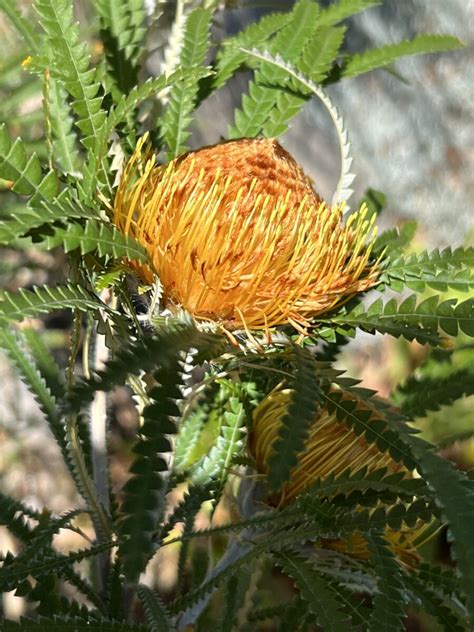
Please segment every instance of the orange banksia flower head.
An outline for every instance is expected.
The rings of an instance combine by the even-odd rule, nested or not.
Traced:
[[[274,139],[245,139],[223,143],[188,153],[163,166],[156,166],[156,158],[142,138],[122,175],[114,203],[113,221],[120,230],[133,236],[147,248],[154,270],[136,266],[141,276],[149,283],[157,273],[163,286],[166,308],[184,308],[197,319],[217,322],[228,330],[245,329],[259,330],[290,323],[301,331],[308,326],[311,318],[332,308],[374,285],[378,277],[378,267],[369,263],[375,233],[372,221],[367,220],[367,208],[351,215],[345,224],[342,220],[343,207],[329,208],[314,191],[309,180],[295,161]]]
[[[310,429],[304,452],[300,454],[297,466],[292,470],[290,480],[276,493],[270,494],[267,499],[268,504],[280,507],[284,507],[318,479],[324,479],[332,475],[338,477],[349,469],[353,475],[365,467],[368,474],[385,467],[388,475],[403,471],[406,478],[412,478],[412,473],[402,465],[394,461],[389,454],[380,452],[375,446],[367,442],[344,424],[337,421],[335,412],[331,413],[324,407],[317,411],[314,425]],[[277,389],[266,397],[255,409],[248,443],[249,451],[255,460],[256,469],[261,474],[267,474],[273,443],[277,437],[281,423],[289,405],[291,394],[290,389]],[[408,566],[414,565],[419,559],[416,548],[433,533],[433,525],[419,522],[413,529],[403,528],[398,531],[386,528],[385,535],[398,559]],[[356,532],[344,540],[322,540],[319,544],[323,547],[347,553],[357,558],[366,559],[370,556],[365,538],[361,533]],[[357,406],[368,409],[368,405],[359,400]]]

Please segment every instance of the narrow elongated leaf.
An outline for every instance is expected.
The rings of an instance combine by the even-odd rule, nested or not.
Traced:
[[[281,422],[277,437],[272,445],[272,452],[269,462],[269,468],[268,481],[271,488],[277,490],[290,478],[291,471],[298,463],[299,455],[304,451],[304,447],[310,428],[315,422],[316,412],[322,401],[322,393],[318,383],[314,359],[306,350],[294,346],[294,358],[295,374],[294,379],[290,385],[292,389],[291,401],[287,411]]]
[[[4,291],[0,292],[0,317],[9,320],[19,320],[60,309],[76,309],[87,312],[91,310],[110,309],[94,295],[80,285],[69,285],[53,287],[45,286],[30,290],[22,289],[15,293]]]
[[[245,418],[245,411],[242,403],[236,396],[231,396],[225,403],[221,412],[219,422],[220,428],[219,435],[207,455],[192,469],[191,478],[194,484],[201,485],[207,484],[211,481],[216,481],[215,502],[219,499],[228,476],[229,469],[235,456],[242,448],[243,427]]]
[[[303,559],[287,552],[280,552],[277,556],[285,572],[293,578],[300,591],[300,595],[308,604],[309,609],[315,617],[315,623],[329,632],[347,632],[349,621],[348,615],[342,612],[342,605],[338,599],[338,594],[332,590],[327,580],[314,569]]]
[[[166,610],[165,606],[161,602],[156,594],[147,587],[143,585],[139,585],[137,588],[137,593],[143,605],[149,626],[152,632],[173,632],[176,628],[171,622],[170,617]]]
[[[356,54],[347,59],[342,70],[342,77],[347,78],[351,78],[370,71],[371,70],[389,65],[398,59],[405,56],[445,51],[459,49],[465,45],[457,38],[449,35],[439,35],[423,34],[416,37],[412,40],[407,40],[394,44]]]
[[[74,100],[72,106],[78,118],[77,125],[83,134],[82,142],[87,149],[92,150],[96,147],[97,139],[100,138],[102,125],[105,119],[105,113],[101,108],[102,98],[98,96],[99,84],[95,82],[95,70],[89,68],[89,56],[86,43],[80,43],[78,25],[73,22],[72,5],[68,0],[36,0],[34,6],[39,16],[40,23],[44,30],[48,44],[56,52],[55,65],[51,69],[51,75],[62,82],[67,91]]]
[[[327,28],[316,29],[304,50],[298,65],[309,78],[316,83],[321,83],[328,73],[342,43],[345,32],[345,28]],[[304,88],[302,94],[296,94],[283,90],[279,91],[276,103],[269,116],[268,120],[263,127],[263,134],[268,137],[279,136],[287,131],[289,122],[299,113],[303,105],[313,96],[313,92]]]
[[[284,27],[293,19],[291,13],[273,13],[263,17],[259,21],[249,26],[237,35],[224,42],[217,55],[217,70],[213,82],[214,88],[222,87],[234,74],[239,67],[245,63],[246,55],[241,50],[241,48],[251,48],[262,45],[276,33]]]
[[[31,231],[34,231],[34,236],[35,242],[41,241],[42,235],[39,229],[55,223],[59,224],[75,218],[86,219],[98,219],[98,213],[94,210],[83,205],[68,191],[64,190],[56,199],[39,204],[36,208],[32,207],[18,213],[10,219],[4,221],[0,221],[0,244],[12,244],[18,239],[23,237]],[[51,232],[48,227],[47,234]]]
[[[387,495],[402,499],[425,498],[430,498],[426,483],[420,479],[406,479],[404,473],[388,474],[386,468],[375,470],[369,473],[365,467],[353,473],[349,469],[338,477],[332,475],[315,481],[307,488],[306,493],[310,495],[315,495],[319,498],[333,498],[339,495],[349,495],[353,493],[374,491],[376,496],[386,499]]]
[[[392,427],[386,416],[367,406],[358,396],[358,390],[349,390],[352,397],[345,397],[343,391],[323,391],[322,396],[330,412],[335,411],[338,420],[348,425],[359,435],[363,435],[367,443],[375,443],[380,451],[389,453],[395,461],[404,463],[409,470],[413,470],[417,466],[410,449],[406,443]],[[347,390],[342,380],[338,380],[337,383]],[[372,396],[369,401],[373,402]],[[374,396],[373,390],[370,394]]]
[[[373,601],[373,609],[370,616],[368,632],[378,632],[382,629],[388,632],[402,632],[405,628],[403,621],[406,617],[406,602],[402,571],[387,543],[382,536],[375,532],[371,532],[366,535],[369,549],[372,555],[371,560],[377,573],[376,594]]]
[[[467,622],[460,619],[459,615],[445,602],[439,596],[434,590],[426,586],[416,575],[411,574],[405,581],[416,599],[423,609],[438,621],[442,628],[451,632],[464,632],[468,627]]]
[[[239,575],[231,577],[228,581],[225,589],[224,606],[222,613],[218,632],[233,632],[236,626],[238,617],[242,620],[242,609],[250,607],[245,602],[248,591],[252,589],[252,568],[249,564],[248,566],[240,570]]]
[[[403,418],[384,402],[371,397],[371,404],[383,417],[397,443],[396,450],[391,449],[390,454],[397,460],[404,459],[409,469],[416,468],[436,494],[436,501],[442,512],[443,518],[448,522],[452,541],[452,549],[460,570],[462,587],[467,599],[467,605],[471,623],[474,623],[474,544],[470,535],[470,526],[474,521],[474,490],[465,474],[455,469],[451,463],[435,454],[432,446],[415,435],[410,427],[403,423]],[[378,440],[377,445],[383,449]],[[409,460],[405,458],[410,455]]]
[[[121,509],[121,517],[118,527],[122,542],[119,549],[124,574],[131,582],[135,582],[143,571],[154,550],[153,536],[161,520],[164,509],[164,503],[167,486],[166,481],[169,459],[165,453],[170,453],[172,448],[168,435],[176,433],[175,419],[179,418],[180,410],[176,403],[182,396],[179,388],[181,380],[181,368],[179,364],[179,352],[175,350],[173,359],[167,363],[166,369],[157,370],[154,374],[154,379],[159,386],[154,386],[148,394],[149,404],[144,408],[143,415],[144,421],[137,441],[133,449],[135,459],[130,468],[131,477],[123,488],[124,499]]]
[[[34,620],[21,617],[20,621],[15,621],[3,620],[2,625],[4,632],[41,632],[62,632],[69,630],[76,632],[86,632],[90,631],[103,632],[149,632],[148,626],[137,624],[132,624],[106,619],[97,619],[91,615],[89,620],[76,617],[55,616],[51,618],[41,616]]]
[[[334,2],[326,9],[322,12],[318,22],[324,25],[330,25],[335,24],[362,11],[381,4],[381,0],[339,0],[339,2]]]
[[[97,0],[94,6],[99,14],[101,23],[101,36],[104,43],[106,55],[111,74],[121,94],[126,93],[138,83],[138,61],[140,56],[142,41],[146,32],[145,23],[146,10],[143,0]]]
[[[308,98],[313,95],[319,98],[327,110],[332,119],[338,135],[340,149],[341,165],[341,170],[337,187],[332,199],[332,204],[335,205],[347,201],[350,197],[353,191],[349,188],[355,177],[350,171],[352,160],[350,153],[350,145],[343,121],[338,111],[327,94],[313,81],[302,74],[292,65],[287,62],[278,54],[274,56],[266,52],[262,53],[256,50],[245,51],[250,57],[262,60],[264,65],[274,69],[278,69],[278,73],[282,73],[292,80],[298,87],[302,86],[302,94],[295,95],[295,99],[299,100]],[[289,113],[292,117],[291,108],[289,108]],[[347,205],[346,211],[350,209]],[[286,118],[286,113],[282,115]]]
[[[474,491],[465,475],[454,468],[451,463],[437,456],[430,447],[415,436],[407,436],[413,452],[419,463],[419,471],[429,482],[436,493],[438,502],[441,506],[443,514],[449,524],[453,553],[458,565],[461,575],[461,584],[467,599],[467,604],[471,625],[474,624],[474,548],[470,526],[474,521]]]
[[[285,71],[266,65],[258,69],[255,74],[255,81],[250,83],[248,95],[244,95],[242,102],[242,109],[235,112],[235,122],[229,131],[229,138],[250,137],[257,136],[264,128],[281,92],[276,86],[284,86],[288,81],[288,75]],[[292,21],[286,26],[280,30],[270,44],[270,53],[285,50],[285,59],[291,63],[297,63],[314,30],[319,10],[318,5],[311,0],[298,0],[292,12]],[[304,101],[301,97],[296,96],[301,107]]]
[[[72,106],[78,118],[77,125],[83,134],[82,142],[87,149],[93,151],[97,146],[97,142],[101,135],[101,131],[105,118],[105,111],[101,109],[102,99],[98,94],[99,88],[95,70],[89,68],[89,61],[90,57],[87,51],[87,44],[79,41],[78,26],[73,20],[72,4],[67,0],[36,0],[34,6],[39,16],[40,23],[44,30],[48,44],[55,53],[54,64],[51,69],[52,76],[63,83],[64,87],[73,99]]]
[[[183,80],[175,82],[171,89],[167,108],[162,118],[162,135],[168,149],[168,158],[172,159],[186,149],[186,141],[190,134],[188,127],[191,122],[191,116],[196,100],[198,89],[198,83],[202,75],[198,72],[189,75]],[[187,70],[191,68],[200,68],[204,63],[209,45],[209,38],[212,10],[197,8],[187,17],[179,64],[182,69]]]
[[[439,377],[426,375],[409,377],[393,394],[392,398],[396,404],[400,406],[403,413],[411,417],[424,417],[430,411],[437,411],[443,406],[450,405],[455,401],[465,396],[474,395],[474,372],[464,369],[454,370],[451,374]]]
[[[381,277],[381,281],[388,287],[400,292],[405,287],[421,292],[427,287],[440,291],[446,291],[450,288],[460,291],[467,291],[474,288],[474,248],[459,248],[453,251],[448,247],[443,251],[436,250],[430,252],[426,251],[396,258],[393,262],[389,262]]]
[[[67,94],[62,84],[49,77],[49,106],[50,120],[53,137],[53,156],[59,167],[63,173],[82,178],[81,167],[82,162],[79,155],[79,150],[77,144],[77,138],[74,128],[74,120],[72,116],[71,109],[67,99]]]
[[[271,551],[278,551],[293,545],[297,542],[316,536],[318,532],[318,526],[314,523],[309,526],[305,524],[296,528],[286,528],[282,530],[276,530],[258,538],[252,538],[252,542],[243,541],[231,564],[222,563],[215,567],[214,571],[208,575],[208,579],[197,589],[190,592],[170,605],[170,610],[174,613],[182,612],[186,608],[191,607],[203,598],[225,582],[242,568],[259,556]]]
[[[65,389],[64,378],[56,361],[52,354],[46,345],[40,333],[36,329],[24,327],[21,332],[28,349],[32,356],[48,388],[53,396],[58,399],[64,398]]]
[[[90,67],[90,56],[88,52],[88,43],[80,41],[78,24],[74,22],[72,2],[68,0],[36,0],[34,6],[39,16],[39,21],[45,33],[47,45],[54,54],[54,58],[50,60],[50,73],[53,78],[62,84],[71,98],[71,106],[75,116],[76,125],[80,133],[80,141],[87,151],[87,163],[83,169],[84,192],[89,200],[94,200],[97,188],[103,189],[107,194],[111,194],[109,161],[101,150],[105,140],[105,127],[106,113],[102,106],[103,99],[95,68]]]
[[[37,205],[42,201],[51,200],[59,192],[59,183],[56,174],[51,171],[44,175],[38,157],[34,154],[28,159],[24,143],[19,138],[12,144],[7,131],[6,124],[1,124],[0,129],[0,178],[13,181],[12,190],[20,195],[31,196],[30,204]]]
[[[343,27],[318,27],[313,36],[308,43],[303,52],[299,66],[300,72],[307,76],[316,83],[321,83],[327,75],[332,64],[337,56],[343,41],[346,29]]]
[[[83,225],[70,223],[67,227],[59,227],[54,229],[54,234],[45,238],[43,244],[48,250],[61,245],[66,253],[79,248],[82,255],[96,250],[100,256],[110,256],[116,259],[126,258],[144,263],[148,262],[148,254],[144,247],[131,237],[120,232],[113,225],[87,219]]]
[[[27,522],[32,518],[36,521],[40,519],[41,513],[34,510],[28,507],[19,501],[13,499],[0,493],[0,524],[5,525],[12,534],[21,542],[26,543],[30,541],[32,537],[32,529]]]
[[[58,533],[61,528],[66,528],[73,519],[83,511],[79,510],[73,510],[58,518],[52,518],[44,525],[38,526],[32,533],[33,537],[30,538],[26,546],[18,556],[9,558],[7,562],[0,569],[0,590],[5,591],[13,590],[18,584],[26,579],[28,575],[39,576],[48,572],[48,570],[33,569],[36,562],[50,561],[58,557],[51,547],[53,536]],[[31,572],[28,571],[31,566]]]
[[[388,333],[397,337],[402,336],[410,340],[416,339],[422,343],[438,344],[439,340],[438,335],[439,330],[455,337],[461,331],[469,336],[474,336],[474,299],[469,299],[459,304],[456,299],[451,299],[441,302],[439,296],[432,296],[417,304],[417,296],[412,294],[400,303],[392,299],[385,303],[379,298],[367,308],[361,304],[357,305],[353,310],[320,321],[360,328],[371,333],[377,332]]]
[[[64,424],[61,413],[54,396],[49,388],[42,374],[35,365],[33,359],[29,356],[27,341],[21,331],[10,328],[0,327],[0,347],[6,351],[11,361],[19,373],[26,385],[37,401],[39,406],[47,421],[51,431],[59,446],[64,456],[67,457],[67,444]]]

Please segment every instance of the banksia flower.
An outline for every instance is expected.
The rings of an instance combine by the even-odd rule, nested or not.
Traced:
[[[292,470],[290,480],[276,493],[271,494],[267,499],[268,504],[281,507],[286,505],[318,479],[324,479],[331,475],[338,477],[349,469],[353,475],[363,468],[369,473],[385,467],[388,475],[403,471],[408,479],[413,475],[402,465],[394,461],[389,454],[380,452],[373,444],[369,444],[344,424],[337,421],[335,412],[330,413],[325,407],[318,410],[314,425],[310,429],[304,452],[300,454],[297,466]],[[252,428],[249,437],[249,451],[254,458],[257,471],[266,475],[272,451],[272,445],[277,437],[280,426],[289,404],[291,393],[290,389],[279,389],[267,396],[254,411]],[[413,565],[418,559],[416,548],[417,544],[431,529],[430,525],[422,524],[412,529],[405,528],[398,531],[387,529],[385,535],[398,559],[408,565]],[[320,546],[347,553],[358,558],[365,558],[369,556],[367,544],[362,534],[356,532],[346,540],[321,540]],[[357,406],[369,408],[365,402],[359,401]]]
[[[273,139],[245,139],[223,143],[188,153],[163,166],[157,166],[155,157],[142,138],[122,175],[114,203],[113,222],[125,233],[133,236],[148,249],[153,270],[135,265],[140,275],[149,283],[157,273],[163,286],[166,305],[170,309],[183,307],[197,319],[216,322],[229,331],[240,329],[267,330],[274,326],[290,323],[303,332],[312,318],[341,304],[357,293],[365,291],[377,282],[378,268],[370,263],[374,232],[373,222],[367,219],[367,209],[363,208],[343,223],[341,207],[329,208],[314,191],[309,180],[291,156]]]

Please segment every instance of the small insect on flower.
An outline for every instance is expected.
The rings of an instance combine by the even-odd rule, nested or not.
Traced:
[[[343,222],[343,207],[329,208],[313,189],[309,179],[288,152],[274,139],[245,139],[218,144],[183,155],[163,166],[158,166],[145,137],[139,143],[122,175],[114,203],[113,221],[120,230],[135,237],[149,252],[152,268],[134,265],[144,280],[151,283],[155,273],[160,277],[167,309],[184,308],[197,320],[212,321],[229,330],[265,330],[282,324],[290,324],[305,334],[312,318],[341,304],[377,283],[379,273],[377,264],[370,261],[376,231],[365,207]]]
[[[402,464],[398,463],[387,453],[383,453],[373,444],[368,444],[365,439],[337,420],[336,414],[323,407],[318,410],[309,432],[303,452],[298,455],[298,463],[293,469],[289,479],[278,492],[269,493],[267,500],[269,505],[284,507],[309,488],[315,482],[339,477],[350,470],[351,477],[360,472],[366,478],[375,471],[385,469],[387,475],[399,473],[404,480],[413,479],[413,474]],[[263,475],[268,474],[274,443],[291,398],[291,390],[278,388],[267,396],[255,409],[248,444],[249,451],[254,459],[257,472]],[[398,559],[407,566],[414,566],[419,559],[417,548],[431,537],[439,525],[418,521],[414,528],[403,526],[398,530],[386,528],[385,536]],[[344,539],[323,539],[319,541],[319,546],[349,554],[355,558],[365,559],[369,557],[367,542],[361,532],[355,531]],[[344,393],[344,398],[350,398],[355,406],[368,413],[370,409],[367,403]],[[332,484],[333,493],[326,493],[327,498],[337,493],[337,485]]]

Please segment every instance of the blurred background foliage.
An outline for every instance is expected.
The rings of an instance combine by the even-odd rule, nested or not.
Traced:
[[[354,50],[411,37],[420,32],[449,32],[466,41],[466,48],[447,55],[428,55],[400,60],[396,73],[380,70],[327,88],[340,109],[350,132],[357,176],[355,183],[356,199],[369,187],[386,193],[386,208],[381,222],[384,227],[415,219],[420,225],[413,247],[473,245],[474,153],[474,54],[474,2],[463,0],[385,0],[381,6],[356,16],[348,22],[347,48]],[[0,483],[2,490],[41,510],[46,503],[58,513],[78,502],[58,451],[40,419],[33,399],[2,358],[0,366]],[[436,362],[420,344],[362,333],[343,353],[339,361],[352,376],[362,378],[364,384],[388,397],[395,385],[415,369],[414,379],[422,381],[441,374],[452,387],[460,373],[474,381],[474,347],[460,336],[454,349],[436,350]],[[21,135],[29,152],[35,150],[42,159],[48,156],[48,130],[43,127],[42,85],[37,77],[24,71],[22,64],[28,52],[7,20],[0,15],[0,122],[7,121],[11,137]],[[329,198],[334,188],[338,170],[337,142],[326,112],[313,99],[283,138],[284,144],[314,180],[316,188]],[[419,423],[427,439],[443,444],[445,452],[465,470],[474,467],[474,395],[456,402],[447,415],[444,409],[432,412]],[[0,286],[9,290],[62,280],[66,272],[64,254],[2,248],[0,262]],[[219,91],[200,107],[192,139],[192,147],[218,142],[224,135],[249,77],[240,72],[225,90]],[[138,418],[125,390],[118,390],[111,404],[115,413],[111,439],[112,457],[111,470],[114,486],[120,488],[131,459],[129,449]],[[292,1],[226,1],[213,34],[216,40],[235,32],[265,13],[291,8]],[[169,61],[162,56],[175,13],[175,2],[147,2],[148,10],[158,18],[148,41],[150,74],[158,74]],[[61,362],[66,358],[68,315],[59,313],[35,325],[45,331],[45,341]],[[92,35],[98,31],[90,1],[75,0],[75,10],[94,60],[102,46]],[[178,548],[166,547],[149,570],[150,583],[157,581],[162,590],[174,588],[173,564],[163,564],[165,555],[176,561]],[[0,180],[0,217],[16,212],[18,201],[8,190],[8,183]],[[3,597],[3,611],[12,618],[25,612],[22,600],[9,594]],[[15,547],[0,528],[0,550]],[[393,395],[401,406],[417,405],[404,399],[403,387]],[[27,16],[31,9],[29,0],[17,0],[17,7]],[[274,586],[275,592],[291,590],[279,577]],[[231,507],[219,506],[225,521]],[[205,527],[207,518],[203,513],[201,527]],[[442,549],[432,554],[442,556]],[[453,442],[460,434],[465,438]],[[198,549],[193,559],[199,560]]]

